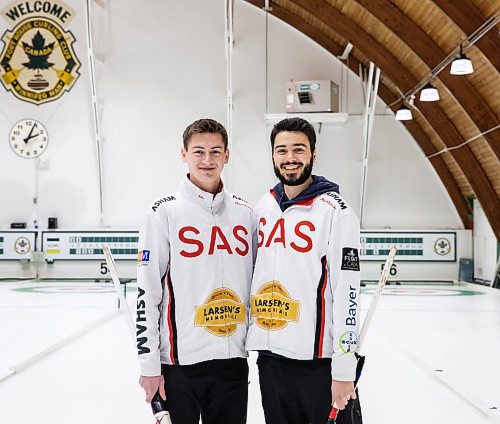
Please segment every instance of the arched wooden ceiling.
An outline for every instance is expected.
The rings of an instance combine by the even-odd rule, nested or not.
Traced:
[[[278,0],[269,2],[269,12],[302,32],[334,55],[340,56],[349,42],[354,46],[347,65],[358,74],[360,66],[368,66],[371,60],[381,71],[379,95],[395,112],[401,104],[398,100],[428,78],[432,70],[489,19],[500,15],[500,0],[421,0],[417,1],[399,0]],[[478,199],[499,241],[500,239],[500,128],[490,131],[499,125],[500,109],[500,33],[497,25],[486,33],[465,52],[474,64],[474,73],[466,76],[450,75],[448,65],[433,81],[440,94],[440,102],[420,102],[417,95],[413,120],[403,122],[432,164],[447,190],[466,228],[472,228],[471,196]],[[245,0],[263,9],[265,0]],[[453,149],[467,141],[466,145]]]

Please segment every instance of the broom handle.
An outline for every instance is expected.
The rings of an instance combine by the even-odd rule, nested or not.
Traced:
[[[362,344],[366,336],[367,331],[370,325],[380,297],[389,275],[390,269],[397,251],[397,247],[393,246],[390,251],[385,263],[383,269],[373,296],[359,336],[356,350],[356,354],[360,352]],[[328,418],[327,424],[335,424],[338,412],[339,412],[338,406],[334,403]]]
[[[358,343],[356,351],[358,354],[361,350],[361,347],[364,341],[367,332],[370,325],[380,297],[389,275],[390,269],[393,263],[397,250],[397,249],[394,245],[390,250],[374,293],[368,310],[363,323],[358,339]]]

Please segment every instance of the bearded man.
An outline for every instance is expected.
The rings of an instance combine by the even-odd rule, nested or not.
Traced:
[[[269,424],[326,424],[334,400],[341,411],[337,419],[337,423],[361,423],[361,411],[354,386],[357,360],[354,354],[358,335],[359,316],[358,311],[360,278],[359,263],[360,227],[358,217],[339,194],[338,185],[320,176],[312,175],[312,168],[316,158],[316,134],[311,124],[300,118],[287,118],[276,124],[271,133],[272,156],[275,173],[280,182],[261,199],[255,208],[258,225],[258,250],[251,289],[251,314],[246,349],[260,352],[257,361],[265,420]]]

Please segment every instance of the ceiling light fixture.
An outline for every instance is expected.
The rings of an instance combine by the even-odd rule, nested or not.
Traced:
[[[463,48],[460,44],[460,53],[456,55],[451,64],[450,74],[455,75],[465,75],[470,74],[474,72],[472,63],[470,59],[463,52]]]
[[[427,102],[438,101],[440,98],[438,90],[429,82],[423,87],[419,97],[420,101]]]
[[[412,120],[413,118],[411,111],[407,106],[403,103],[399,109],[397,111],[395,117],[396,120],[401,121]]]
[[[420,82],[412,89],[405,93],[400,93],[400,97],[385,107],[390,108],[402,101],[401,112],[397,111],[396,115],[396,119],[401,120],[411,119],[411,111],[404,104],[412,106],[412,97],[421,90],[420,101],[434,101],[439,99],[439,94],[434,86],[429,86],[432,80],[438,77],[439,73],[451,64],[450,73],[454,75],[466,75],[474,72],[471,60],[464,54],[464,50],[468,49],[472,46],[489,31],[500,23],[500,14],[495,14],[489,18],[473,33],[465,40],[457,46],[458,47],[432,69],[429,76]]]

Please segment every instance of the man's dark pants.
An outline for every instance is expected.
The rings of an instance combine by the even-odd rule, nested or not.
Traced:
[[[331,359],[297,360],[260,354],[257,361],[259,372],[259,379],[264,413],[267,424],[326,424],[331,408]],[[345,409],[339,412],[337,419],[337,424],[363,424],[359,399],[349,401]]]
[[[234,359],[215,360],[207,361],[191,365],[162,365],[162,373],[165,379],[165,387],[167,398],[167,404],[173,424],[199,424],[200,414],[203,424],[246,424],[248,396],[248,367],[247,360],[243,358],[232,358]]]

